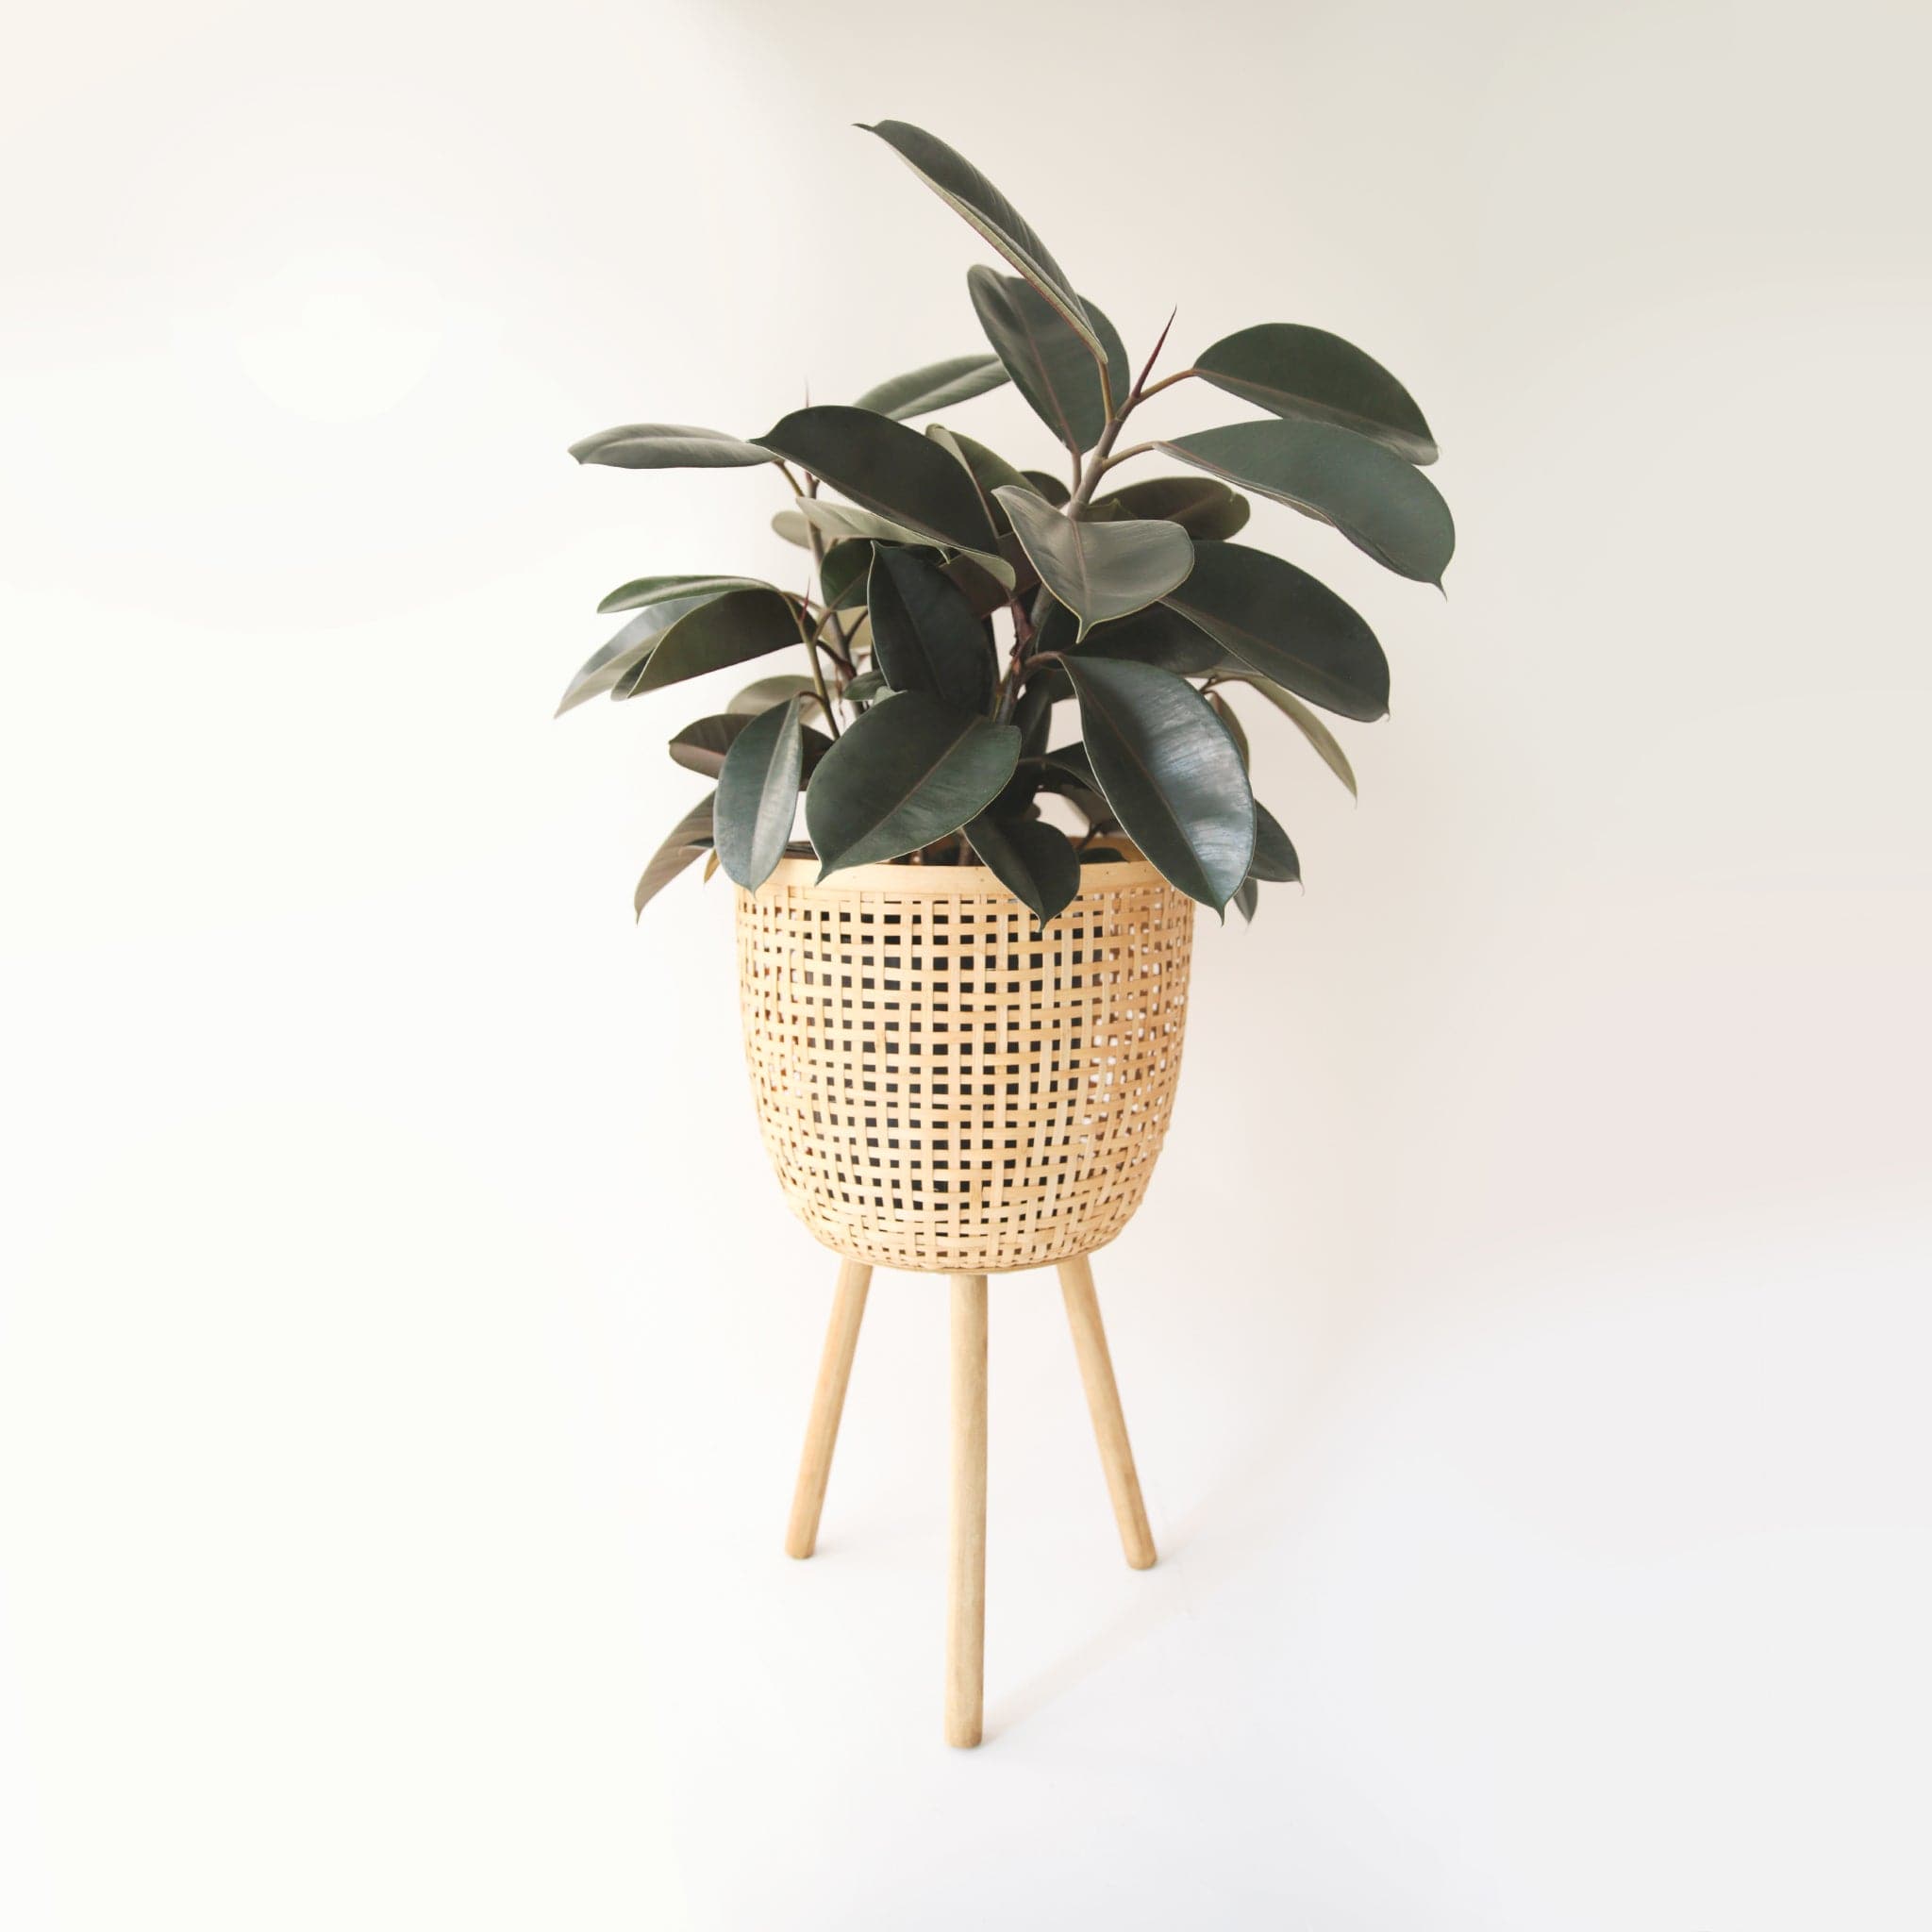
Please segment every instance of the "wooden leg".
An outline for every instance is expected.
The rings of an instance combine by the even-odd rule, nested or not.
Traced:
[[[982,1736],[987,1474],[988,1282],[985,1274],[956,1274],[951,1283],[951,1492],[944,1741],[954,1747],[978,1746]]]
[[[1135,1570],[1153,1567],[1157,1554],[1145,1512],[1089,1262],[1083,1255],[1059,1263],[1059,1274],[1080,1370],[1126,1560]]]
[[[813,1554],[841,1414],[873,1271],[868,1265],[848,1259],[841,1261],[833,1311],[827,1332],[804,1445],[785,1545],[788,1556],[803,1560]]]

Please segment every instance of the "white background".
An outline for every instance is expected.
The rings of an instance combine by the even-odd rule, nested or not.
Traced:
[[[987,4],[966,14],[861,4],[177,5],[43,8],[15,27],[5,76],[4,551],[4,1299],[0,1299],[0,1921],[10,1932],[1181,1925],[1427,1932],[1925,1926],[1932,1578],[1926,1407],[1928,886],[1924,40],[1901,7]],[[1391,650],[1393,717],[1352,731],[1358,808],[1272,717],[1252,718],[1261,786],[1301,845],[1308,890],[1274,890],[1253,931],[1203,924],[1180,1117],[1146,1210],[1097,1271],[1162,1563],[1122,1566],[1051,1279],[994,1284],[988,1744],[940,1744],[945,1315],[937,1282],[878,1279],[816,1561],[787,1562],[779,1541],[833,1268],[788,1217],[759,1151],[738,1052],[726,891],[686,876],[633,928],[630,882],[699,787],[660,743],[728,686],[549,719],[614,582],[664,569],[789,571],[772,475],[579,472],[563,445],[614,421],[669,418],[741,431],[978,341],[962,280],[978,244],[855,119],[924,123],[985,165],[1141,350],[1175,302],[1177,356],[1257,320],[1316,321],[1390,362],[1431,416],[1462,539],[1445,604],[1282,510],[1256,526],[1360,605]],[[951,419],[1027,460],[1047,447],[1009,391]],[[1241,413],[1188,384],[1148,409],[1168,429]]]

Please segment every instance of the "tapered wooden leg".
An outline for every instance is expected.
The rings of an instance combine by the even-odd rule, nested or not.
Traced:
[[[985,1274],[956,1274],[951,1284],[951,1487],[944,1741],[955,1747],[976,1747],[982,1737],[987,1474],[988,1283]]]
[[[872,1275],[872,1267],[847,1258],[841,1261],[833,1310],[826,1337],[803,1449],[785,1545],[788,1556],[803,1560],[813,1554],[843,1406]]]
[[[1139,1570],[1154,1566],[1157,1555],[1141,1491],[1089,1261],[1083,1255],[1059,1263],[1059,1275],[1078,1361],[1127,1564]]]

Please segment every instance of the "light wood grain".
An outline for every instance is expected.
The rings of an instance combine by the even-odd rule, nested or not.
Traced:
[[[813,1554],[846,1393],[873,1273],[867,1264],[846,1259],[841,1264],[805,1439],[785,1544],[787,1554],[801,1560]]]
[[[1195,905],[1140,858],[1083,867],[1081,893],[1044,928],[984,867],[859,866],[817,881],[815,861],[784,859],[758,891],[736,894],[743,1041],[764,1143],[791,1207],[824,1246],[872,1265],[943,1274],[1000,1272],[1041,1266],[1102,1246],[1124,1228],[1144,1196],[1170,1119],[1182,1057]]]
[[[1058,1271],[1076,1355],[1126,1561],[1135,1569],[1152,1568],[1158,1557],[1147,1519],[1088,1257],[1082,1255],[1060,1261]]]
[[[944,1734],[947,1744],[967,1749],[982,1741],[987,1479],[988,1280],[983,1274],[954,1274],[951,1289],[951,1491]]]

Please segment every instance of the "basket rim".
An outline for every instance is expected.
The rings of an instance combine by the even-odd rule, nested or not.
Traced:
[[[889,893],[897,897],[952,897],[964,891],[977,895],[991,891],[1014,896],[984,863],[925,867],[882,862],[842,868],[820,882],[818,858],[783,858],[767,879],[754,893],[740,886],[735,890],[753,900],[776,888],[857,895]],[[1082,865],[1082,896],[1092,886],[1111,889],[1166,881],[1150,860],[1139,857],[1114,861],[1103,861]],[[1130,842],[1116,838],[1109,841],[1120,846]]]

